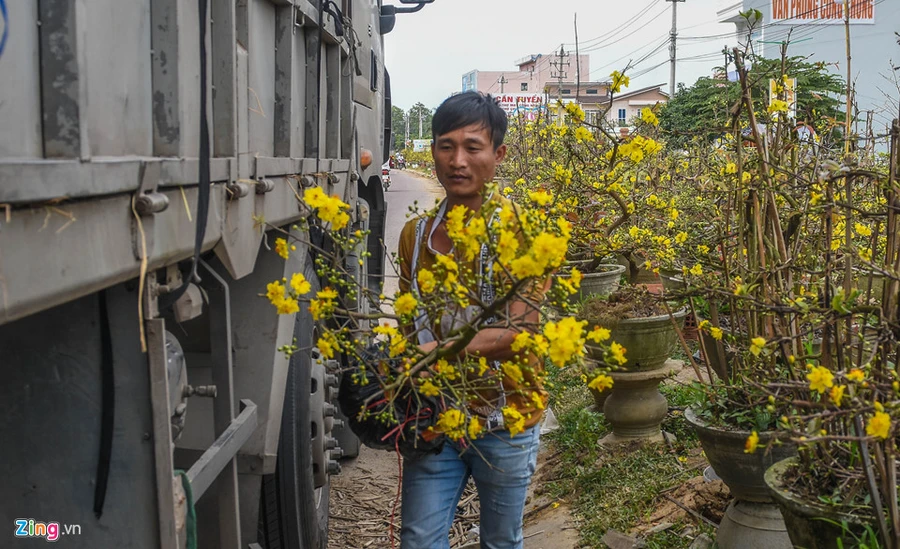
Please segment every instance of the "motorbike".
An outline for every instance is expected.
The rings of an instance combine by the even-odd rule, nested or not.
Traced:
[[[389,188],[391,183],[390,172],[390,168],[388,164],[382,165],[382,182],[384,191],[387,191]]]

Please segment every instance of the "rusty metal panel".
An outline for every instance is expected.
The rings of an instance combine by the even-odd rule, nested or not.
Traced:
[[[274,156],[274,130],[275,74],[275,6],[267,0],[251,0],[249,7],[249,45],[248,50],[249,60],[248,105],[250,120],[250,137],[249,150],[252,154]]]
[[[87,140],[85,128],[85,58],[81,51],[83,44],[79,38],[86,16],[84,3],[64,0],[42,0],[39,4],[41,57],[40,62],[43,136],[45,156],[53,158],[74,158],[88,156]]]
[[[236,144],[237,134],[237,101],[236,92],[237,88],[236,69],[236,17],[235,2],[231,0],[213,0],[210,6],[212,23],[209,37],[211,41],[212,101],[213,113],[211,119],[212,155],[217,156],[235,156],[237,152]]]
[[[8,4],[9,26],[15,28],[15,32],[10,32],[4,54],[0,59],[0,74],[16,76],[0,78],[0,128],[4,129],[0,134],[0,157],[28,157],[35,158],[43,156],[43,148],[41,128],[39,53],[38,9],[37,2],[13,2]]]
[[[86,60],[87,103],[82,122],[87,124],[91,156],[152,155],[152,127],[150,33],[150,1],[91,0],[84,3],[86,17],[84,32],[79,32],[79,39],[84,41],[83,55]]]
[[[296,12],[293,6],[279,6],[276,10],[275,50],[275,62],[274,151],[276,156],[290,157],[297,144],[293,141],[297,139],[293,122],[302,104],[297,89],[297,70],[302,71],[293,60],[296,55],[295,43],[302,40],[302,33],[297,33],[300,29],[295,26]]]
[[[324,133],[325,139],[325,156],[329,158],[340,158],[341,120],[341,51],[338,45],[328,45],[325,50],[326,73],[325,84],[326,88],[325,115],[325,129]]]

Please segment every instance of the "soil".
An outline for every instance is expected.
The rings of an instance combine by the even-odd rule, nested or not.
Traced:
[[[635,528],[635,532],[646,532],[661,523],[677,523],[681,521],[694,521],[698,518],[684,509],[687,508],[717,524],[721,521],[731,497],[727,486],[720,480],[708,481],[701,475],[690,479],[673,490],[659,495],[659,504],[652,514]]]
[[[638,287],[626,287],[611,294],[606,298],[592,297],[584,302],[579,317],[587,319],[602,326],[610,327],[614,326],[621,320],[633,318],[640,318],[656,316],[667,314],[665,307],[660,303],[659,298],[644,288]]]

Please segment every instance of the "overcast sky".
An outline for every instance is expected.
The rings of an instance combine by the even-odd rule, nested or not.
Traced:
[[[385,36],[386,64],[391,76],[393,104],[407,109],[419,100],[432,109],[453,92],[461,90],[461,75],[472,70],[516,70],[515,61],[527,55],[557,51],[561,43],[574,50],[574,14],[578,15],[579,40],[583,50],[593,44],[602,46],[590,52],[591,80],[603,80],[614,70],[624,68],[629,59],[637,60],[665,41],[671,27],[671,3],[662,0],[435,0],[417,13],[398,15],[395,29]],[[678,4],[679,47],[677,56],[686,60],[677,64],[677,81],[690,84],[723,62],[722,49],[730,40],[715,36],[733,32],[734,25],[716,23],[717,0],[687,0]],[[631,89],[669,82],[668,47],[667,43],[634,69],[633,73],[659,66],[632,81]],[[395,0],[385,0],[386,4],[400,4]],[[635,22],[623,25],[637,15]]]

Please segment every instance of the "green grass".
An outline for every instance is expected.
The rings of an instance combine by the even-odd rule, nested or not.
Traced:
[[[677,436],[677,442],[670,447],[665,445],[632,446],[607,449],[599,446],[596,442],[611,430],[603,415],[587,409],[593,400],[580,378],[550,367],[549,372],[551,404],[560,421],[560,428],[548,436],[553,458],[553,471],[545,476],[539,490],[549,497],[569,501],[578,520],[582,545],[588,547],[605,547],[600,541],[607,530],[614,529],[627,533],[653,513],[663,499],[659,492],[676,487],[702,472],[684,463],[689,453],[697,454],[698,441],[678,411],[669,412],[662,429]],[[647,547],[653,549],[687,548],[693,539],[678,534],[690,525],[696,533],[704,532],[714,535],[709,526],[688,519],[668,530],[646,538]],[[668,385],[661,388],[672,407],[681,408],[691,401],[688,386]]]

